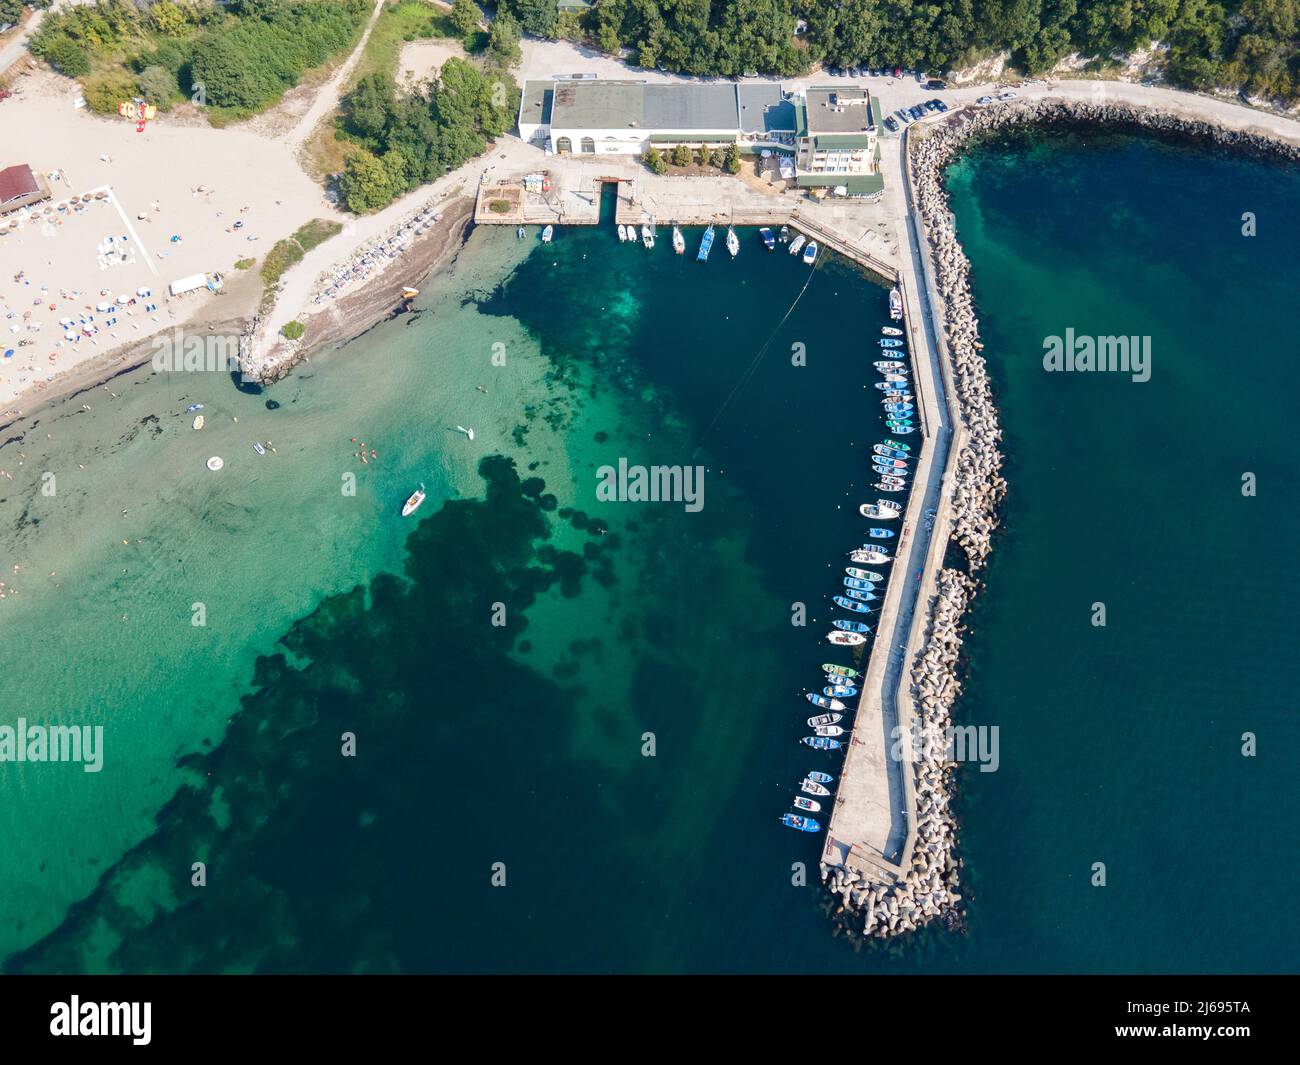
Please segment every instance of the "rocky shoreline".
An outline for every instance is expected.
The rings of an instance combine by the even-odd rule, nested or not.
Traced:
[[[951,543],[962,548],[966,566],[941,569],[923,647],[910,673],[910,691],[919,719],[914,721],[911,752],[915,773],[916,835],[908,870],[898,882],[885,882],[853,870],[822,865],[822,878],[832,893],[832,910],[850,936],[884,940],[938,922],[954,930],[963,926],[959,875],[962,863],[956,854],[957,823],[952,808],[956,766],[950,742],[952,708],[962,688],[957,676],[964,628],[962,618],[978,586],[976,575],[987,559],[1007,485],[1001,474],[1000,427],[987,372],[970,287],[970,264],[958,240],[944,185],[944,170],[975,136],[1023,125],[1085,125],[1200,140],[1260,155],[1300,161],[1300,148],[1253,132],[1226,129],[1205,121],[1122,103],[1039,100],[1013,106],[961,111],[941,125],[915,130],[907,136],[907,161],[914,189],[914,205],[927,237],[962,430],[953,476]]]

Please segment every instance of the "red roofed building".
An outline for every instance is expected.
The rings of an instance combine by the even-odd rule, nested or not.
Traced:
[[[35,174],[27,164],[19,164],[0,170],[0,214],[5,214],[44,200],[50,198],[50,192],[45,182]]]

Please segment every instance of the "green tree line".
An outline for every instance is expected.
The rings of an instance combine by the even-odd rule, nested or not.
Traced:
[[[553,0],[499,0],[499,10],[510,12],[528,33],[547,38],[583,36],[610,53],[626,48],[638,65],[703,76],[738,76],[748,69],[784,77],[802,73],[818,62],[839,66],[898,67],[940,72],[964,66],[1002,50],[1010,50],[1014,64],[1029,73],[1041,73],[1072,52],[1103,62],[1159,41],[1169,48],[1164,60],[1168,79],[1187,88],[1236,88],[1253,95],[1294,100],[1300,96],[1300,0],[600,0],[580,17],[558,14]],[[795,38],[798,19],[807,21],[807,33]]]

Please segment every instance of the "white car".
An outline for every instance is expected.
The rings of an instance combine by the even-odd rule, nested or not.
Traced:
[[[1017,94],[1012,91],[1007,91],[998,95],[997,99],[1001,101],[1008,101],[1016,98]]]
[[[977,99],[976,103],[979,105],[987,105],[994,102],[993,97],[986,95]]]

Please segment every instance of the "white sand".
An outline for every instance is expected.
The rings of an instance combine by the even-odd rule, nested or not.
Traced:
[[[460,42],[444,40],[416,40],[403,45],[399,58],[397,84],[408,91],[437,76],[443,64],[451,57],[463,58],[467,55]]]

